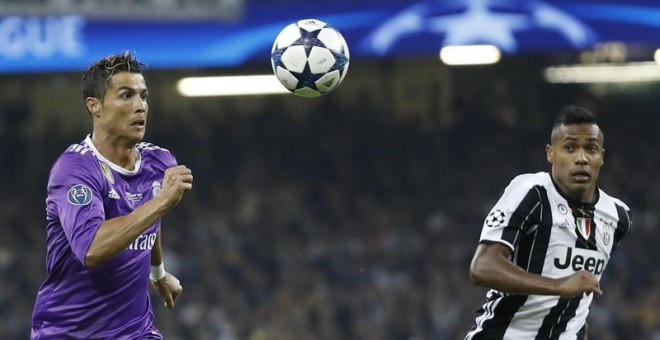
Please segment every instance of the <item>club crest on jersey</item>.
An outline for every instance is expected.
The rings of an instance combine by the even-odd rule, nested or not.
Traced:
[[[587,218],[579,217],[577,218],[576,219],[576,223],[577,229],[579,232],[585,239],[589,239],[592,230],[592,226],[591,219]]]
[[[609,244],[611,240],[611,233],[609,229],[605,229],[604,232],[603,237],[603,241],[604,245],[609,245]]]
[[[109,165],[101,161],[99,161],[99,162],[101,166],[102,172],[105,177],[112,186],[115,182],[114,177],[110,168]]]
[[[67,194],[67,199],[70,204],[78,206],[88,205],[92,201],[93,195],[91,189],[85,185],[81,184],[73,185],[69,190]]]
[[[487,216],[485,223],[487,227],[496,227],[501,225],[504,224],[505,220],[505,213],[501,210],[498,209],[493,211]]]
[[[152,197],[156,197],[161,191],[161,183],[157,181],[154,181],[152,184]]]

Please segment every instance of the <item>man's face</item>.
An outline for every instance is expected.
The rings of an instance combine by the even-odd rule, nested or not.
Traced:
[[[572,198],[579,201],[588,202],[592,200],[600,170],[604,162],[603,136],[597,124],[576,124],[572,125],[562,125],[554,129],[551,138],[551,145],[546,146],[547,159],[552,165],[552,175],[564,192]]]
[[[119,140],[125,140],[130,144],[134,144],[140,142],[144,137],[146,127],[148,110],[147,98],[148,94],[146,84],[143,75],[138,73],[122,72],[112,76],[110,83],[105,93],[105,97],[101,105],[100,126],[109,135],[115,137]]]

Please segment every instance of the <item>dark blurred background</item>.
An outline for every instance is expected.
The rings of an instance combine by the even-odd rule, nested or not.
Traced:
[[[660,164],[657,159],[660,101],[658,80],[645,78],[654,71],[641,72],[640,79],[574,82],[549,78],[547,68],[562,65],[608,65],[612,75],[627,65],[651,64],[659,39],[660,8],[638,1],[481,1],[497,19],[518,15],[513,41],[486,35],[481,27],[470,37],[448,37],[448,33],[429,31],[402,37],[385,50],[369,50],[369,39],[383,27],[349,20],[356,13],[383,25],[407,10],[443,23],[443,16],[467,13],[475,1],[318,2],[312,5],[293,0],[265,1],[119,1],[133,10],[113,11],[101,2],[2,0],[0,4],[0,248],[0,339],[28,339],[34,297],[45,274],[45,190],[50,166],[65,148],[82,140],[92,127],[81,98],[81,70],[95,59],[130,48],[151,67],[144,73],[150,90],[150,119],[146,140],[170,149],[180,162],[195,170],[195,187],[162,224],[167,269],[181,279],[185,290],[172,311],[154,299],[157,324],[167,339],[362,339],[373,340],[463,339],[485,297],[486,289],[470,285],[467,272],[485,216],[509,181],[519,173],[549,170],[544,151],[556,112],[566,104],[583,105],[598,113],[605,136],[606,154],[600,188],[626,202],[633,210],[634,230],[611,259],[601,282],[605,295],[593,303],[589,319],[589,339],[660,339],[660,272],[656,261]],[[348,76],[335,91],[313,100],[288,94],[227,97],[184,97],[176,91],[177,80],[190,75],[271,74],[268,58],[272,41],[283,24],[318,13],[344,33],[353,54]],[[218,36],[219,55],[233,54],[228,40],[242,41],[235,49],[246,49],[258,23],[263,23],[263,43],[239,61],[198,57],[205,41],[196,41],[200,49],[179,49],[176,28],[194,29],[196,21],[219,31],[201,30],[200,35]],[[437,53],[442,46],[454,41],[500,45],[502,57],[495,65],[451,66],[438,60]],[[74,55],[57,50],[57,35],[46,33],[61,15],[86,20],[77,42],[91,44]],[[573,18],[571,32],[545,31],[519,18]],[[135,32],[136,27],[150,30],[164,41],[153,42]],[[642,21],[622,23],[626,13]],[[620,14],[616,22],[605,20],[613,11]],[[165,15],[153,23],[154,11]],[[36,21],[41,33],[30,31]]]

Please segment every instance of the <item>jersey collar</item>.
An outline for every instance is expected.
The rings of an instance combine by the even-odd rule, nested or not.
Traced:
[[[85,138],[85,142],[99,160],[107,164],[112,169],[122,175],[131,176],[137,175],[141,168],[141,154],[136,148],[137,156],[134,170],[128,170],[112,162],[103,156],[95,147],[93,143],[91,138],[91,134]]]

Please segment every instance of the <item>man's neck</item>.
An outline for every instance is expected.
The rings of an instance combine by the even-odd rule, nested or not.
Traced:
[[[597,197],[596,193],[597,189],[595,186],[591,188],[587,189],[583,191],[571,191],[565,186],[561,183],[553,179],[553,181],[559,189],[564,195],[572,200],[577,203],[586,204],[591,204],[595,202]]]
[[[135,167],[137,157],[135,147],[134,145],[130,145],[124,142],[114,139],[110,136],[95,132],[92,136],[91,139],[95,147],[102,156],[113,163],[129,171],[134,169]]]

